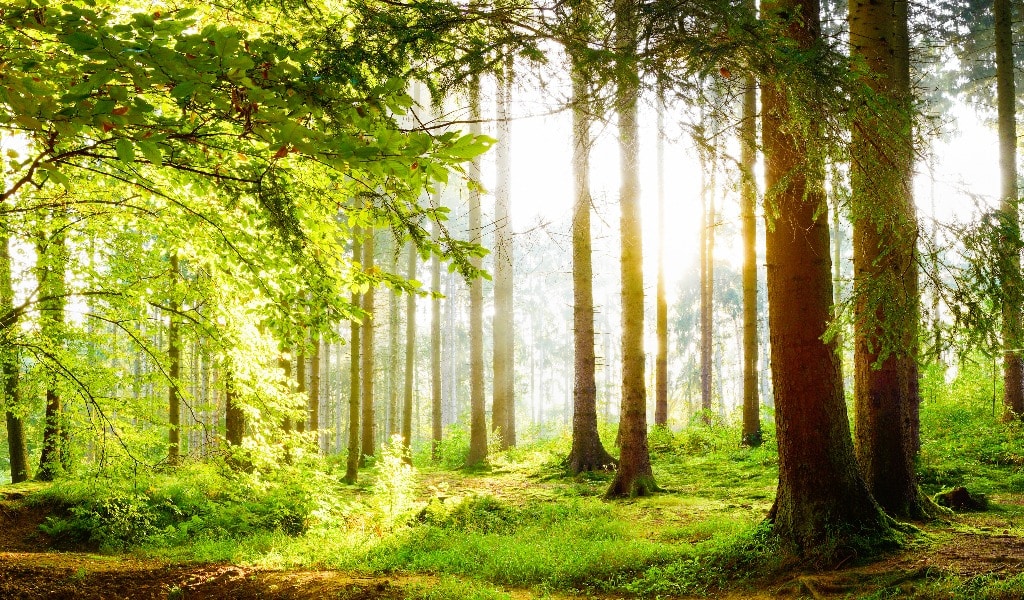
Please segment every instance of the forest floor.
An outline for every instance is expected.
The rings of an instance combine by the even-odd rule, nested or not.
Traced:
[[[51,513],[48,507],[24,502],[22,491],[0,489],[0,599],[68,599],[83,600],[121,598],[242,599],[246,598],[372,600],[430,597],[429,590],[441,580],[438,576],[406,575],[369,576],[334,570],[294,570],[219,563],[184,563],[129,554],[113,555],[55,549],[51,538],[38,528]],[[829,571],[806,571],[796,568],[743,582],[742,589],[719,589],[706,595],[733,600],[741,598],[824,598],[971,597],[969,584],[959,595],[945,587],[931,595],[926,582],[951,577],[961,581],[1009,577],[1024,572],[1024,538],[1015,526],[1023,513],[1024,495],[1003,495],[992,498],[995,510],[959,515],[951,521],[926,525],[915,544],[868,564],[844,565]],[[623,598],[621,594],[588,593],[575,595],[503,587],[500,597],[516,599],[541,598]],[[509,488],[497,477],[472,478],[472,488],[487,488],[491,493],[506,494]],[[650,507],[654,513],[664,512],[664,505]],[[430,485],[442,483],[434,473]]]

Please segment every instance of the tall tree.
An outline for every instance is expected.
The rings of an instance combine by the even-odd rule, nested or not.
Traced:
[[[509,54],[497,79],[496,110],[497,123],[495,209],[495,253],[493,344],[493,395],[492,430],[500,435],[501,448],[505,449],[515,445],[515,350],[513,288],[514,263],[511,214],[511,130],[509,116],[513,75],[513,60]]]
[[[5,338],[0,346],[0,358],[2,371],[8,447],[12,484],[26,481],[31,477],[24,420],[21,414],[19,381],[20,375],[20,363],[17,347],[13,342],[14,326],[6,325],[1,332]],[[5,320],[15,318],[13,279],[13,263],[10,252],[11,241],[6,233],[0,236],[0,314],[5,315]]]
[[[1021,243],[1019,208],[1016,129],[1012,5],[1010,0],[993,0],[996,60],[996,87],[999,141],[999,160],[1001,180],[999,273],[1004,295],[1001,308],[1002,322],[1004,402],[1007,419],[1024,418],[1024,359],[1020,350],[1024,341],[1022,317],[1021,266],[1020,255]]]
[[[487,441],[485,393],[484,386],[483,325],[483,293],[482,280],[475,276],[470,283],[470,445],[467,460],[467,466],[473,466],[483,463],[487,457]],[[470,181],[469,200],[469,235],[471,243],[480,244],[482,238],[480,178],[480,159],[476,158],[471,162],[468,172]],[[474,77],[470,84],[469,97],[469,106],[472,134],[480,134],[480,83],[478,77]],[[473,267],[479,269],[481,265],[480,257],[474,257],[471,262]]]
[[[665,257],[665,176],[664,172],[665,150],[665,124],[664,119],[665,109],[664,92],[659,88],[657,102],[657,146],[658,216],[657,276],[656,293],[656,327],[657,349],[655,364],[655,426],[668,426],[668,376],[667,372],[668,362],[667,358],[668,346],[668,306],[666,294]]]
[[[619,58],[616,75],[615,108],[618,118],[621,183],[619,200],[620,204],[622,347],[622,405],[620,421],[620,455],[619,466],[606,494],[610,497],[647,495],[658,490],[652,471],[647,439],[645,358],[643,345],[644,331],[644,308],[642,234],[640,202],[638,130],[638,110],[639,80],[636,63],[639,22],[639,6],[635,0],[614,0],[615,44]]]
[[[411,456],[409,450],[411,446],[412,427],[414,370],[416,327],[416,295],[412,293],[406,293],[406,321],[405,370],[401,426],[401,434],[407,458]],[[406,277],[411,281],[416,279],[418,258],[415,244],[409,242],[407,250],[407,268]]]
[[[442,395],[441,385],[442,381],[441,364],[441,308],[440,304],[441,280],[440,257],[435,253],[431,259],[431,290],[433,294],[431,301],[431,415],[431,456],[435,460],[439,459],[439,448],[443,433],[442,428]],[[432,233],[435,240],[439,237],[440,224],[435,220],[432,226]],[[440,206],[440,190],[434,196],[435,206]]]
[[[296,431],[300,433],[305,431],[306,422],[308,418],[308,383],[307,385],[308,363],[306,349],[308,340],[303,330],[302,337],[299,342],[299,350],[296,359],[296,376],[297,391],[299,395],[303,400],[301,407],[301,418],[297,419],[296,424]]]
[[[875,499],[889,514],[903,518],[925,518],[925,501],[916,483],[912,420],[918,406],[917,333],[919,314],[916,255],[917,228],[910,180],[913,149],[911,134],[909,75],[900,75],[899,68],[909,69],[909,61],[899,63],[897,55],[909,55],[909,48],[898,48],[897,21],[907,22],[905,0],[880,4],[869,0],[852,0],[849,5],[851,52],[861,80],[875,99],[856,114],[852,135],[851,197],[854,253],[854,283],[856,288],[855,345],[855,396],[857,457],[866,481]]]
[[[175,466],[180,463],[181,453],[180,441],[181,423],[180,414],[181,400],[179,392],[179,385],[181,370],[181,301],[178,295],[178,281],[180,277],[180,266],[176,251],[172,251],[170,257],[170,297],[168,305],[169,320],[168,331],[168,408],[169,412],[168,427],[168,465]]]
[[[597,425],[597,393],[595,371],[595,340],[591,229],[590,158],[591,138],[588,75],[581,58],[573,53],[571,57],[573,140],[572,166],[574,190],[572,242],[574,370],[572,435],[572,448],[566,462],[571,473],[607,469],[617,463],[602,445]],[[581,29],[592,8],[587,0],[574,3],[573,15]]]
[[[372,285],[362,296],[362,309],[364,314],[360,332],[361,352],[361,376],[360,380],[361,406],[361,436],[360,465],[365,466],[367,457],[373,457],[375,452],[374,383],[374,333],[373,312],[375,307],[374,288]],[[370,272],[374,269],[375,231],[371,226],[364,233],[361,265],[364,272]]]
[[[700,273],[701,289],[700,299],[701,363],[700,375],[702,420],[706,423],[710,423],[712,407],[713,385],[713,364],[714,288],[714,259],[715,207],[714,173],[717,161],[712,150],[708,148],[708,141],[701,139],[702,187],[702,224],[700,240],[700,253],[701,269]]]
[[[321,367],[322,354],[320,335],[315,332],[311,337],[310,341],[312,348],[312,354],[310,362],[310,368],[308,398],[309,430],[316,433],[314,440],[314,446],[319,450],[320,407]]]
[[[814,119],[796,119],[791,111],[791,101],[800,101],[795,86],[813,84],[805,80],[794,82],[765,79],[762,84],[762,137],[765,157],[766,203],[766,252],[772,370],[779,455],[779,486],[769,518],[781,540],[797,553],[811,552],[825,541],[887,530],[887,521],[867,488],[856,461],[842,387],[840,364],[833,345],[822,340],[831,317],[832,299],[828,226],[822,206],[825,200],[816,151],[820,144],[820,123]],[[798,58],[807,69],[817,61],[828,60],[820,40],[820,8],[818,0],[778,0],[762,3],[762,17],[775,25],[795,50],[785,56]],[[803,110],[821,110],[807,106]]]
[[[63,219],[54,213],[47,217],[37,240],[37,261],[36,268],[40,294],[39,309],[40,333],[51,360],[60,361],[59,350],[64,343],[65,333],[64,313],[66,292],[65,273],[69,258]],[[63,443],[65,423],[61,396],[57,386],[57,374],[55,369],[47,367],[46,380],[46,401],[42,445],[39,468],[36,478],[51,482],[66,465],[67,450]]]
[[[360,444],[361,358],[360,354],[361,346],[361,323],[359,319],[351,319],[350,326],[349,349],[350,353],[348,419],[348,434],[345,482],[352,484],[357,482],[361,455]],[[362,261],[361,233],[358,228],[353,231],[352,248],[352,262]],[[351,301],[352,306],[358,310],[362,308],[362,295],[357,291],[353,291]]]
[[[749,446],[759,446],[762,436],[760,420],[757,363],[758,359],[757,308],[758,301],[757,278],[757,233],[755,212],[757,199],[757,184],[755,176],[757,153],[756,80],[751,74],[745,77],[742,101],[742,115],[739,134],[741,145],[741,190],[740,201],[743,248],[742,285],[743,327],[743,418],[742,443]],[[747,2],[752,17],[754,12],[753,3]]]

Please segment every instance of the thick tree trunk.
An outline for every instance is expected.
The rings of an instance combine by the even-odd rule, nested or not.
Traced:
[[[498,125],[496,155],[497,182],[495,188],[495,265],[494,288],[495,308],[493,324],[493,395],[492,430],[500,434],[501,448],[506,449],[515,445],[515,383],[513,283],[514,263],[511,215],[511,131],[508,114],[511,100],[512,62],[509,58],[497,81],[497,115]]]
[[[176,254],[172,251],[170,259],[170,271],[172,291],[169,304],[168,349],[168,400],[169,416],[168,423],[169,427],[168,436],[168,464],[172,466],[179,465],[181,456],[180,439],[180,405],[179,384],[181,365],[181,336],[180,327],[181,319],[179,314],[181,304],[177,297],[177,281],[180,276],[179,263]]]
[[[470,283],[470,445],[466,466],[477,466],[487,459],[487,436],[484,379],[483,335],[483,297],[482,280],[477,276]],[[469,192],[469,227],[470,241],[475,244],[480,244],[482,240],[481,229],[481,196],[479,188],[474,185]],[[475,79],[470,85],[470,118],[472,122],[470,130],[473,135],[480,135],[480,97],[479,80]],[[470,180],[477,183],[480,178],[480,157],[473,159],[468,170]],[[481,260],[477,257],[470,260],[473,268],[480,268]]]
[[[796,122],[790,115],[786,84],[767,81],[762,85],[762,127],[766,166],[766,182],[771,205],[766,207],[766,248],[769,320],[779,455],[779,482],[777,497],[768,517],[784,544],[797,554],[813,552],[822,543],[841,544],[849,535],[869,536],[888,530],[887,520],[872,498],[856,463],[842,387],[840,365],[833,346],[822,339],[832,315],[828,223],[821,209],[825,201],[822,182],[807,175],[821,171],[818,165],[808,165],[808,147],[816,143],[815,122]],[[818,0],[785,0],[762,4],[762,16],[781,19],[797,12],[802,18],[788,25],[787,34],[807,53],[821,36]]]
[[[638,127],[638,85],[635,62],[638,31],[638,7],[634,0],[616,0],[614,5],[616,45],[623,58],[620,64],[614,106],[618,114],[621,183],[620,196],[622,346],[622,407],[620,425],[620,462],[614,478],[606,494],[610,497],[630,497],[646,495],[658,490],[651,467],[647,438],[645,360],[643,344],[644,332],[644,304],[641,213],[640,202]]]
[[[882,508],[895,517],[918,519],[928,516],[927,501],[918,489],[914,467],[914,422],[918,408],[917,357],[919,306],[915,247],[917,232],[911,189],[912,148],[909,87],[902,90],[898,80],[896,19],[893,3],[879,4],[866,0],[854,0],[850,4],[851,55],[864,61],[863,82],[886,101],[883,106],[859,113],[854,124],[851,153],[856,157],[851,168],[854,257],[857,314],[855,320],[855,391],[857,456],[868,487]]]
[[[374,385],[374,334],[373,313],[375,306],[374,285],[362,297],[362,308],[365,314],[360,331],[361,351],[361,382],[360,389],[362,402],[361,409],[361,452],[360,465],[365,466],[367,457],[373,457],[375,453]],[[371,228],[365,234],[362,249],[362,269],[367,272],[373,269],[375,248],[375,231]]]
[[[1020,247],[1021,243],[1019,212],[1015,99],[1012,5],[1010,0],[994,0],[993,5],[996,47],[996,80],[1001,181],[1000,229],[1001,233],[1000,279],[1003,283],[1002,321],[1004,401],[1006,419],[1024,418],[1024,359],[1020,350],[1024,341],[1022,330],[1022,308]]]
[[[439,459],[439,446],[443,436],[442,417],[441,320],[441,308],[439,295],[441,291],[441,280],[440,257],[435,254],[431,260],[431,289],[434,295],[431,301],[431,429],[431,455],[434,460]],[[433,221],[433,236],[435,240],[440,236],[440,228],[438,222]],[[435,205],[440,206],[440,192],[435,195]]]
[[[573,264],[574,377],[573,398],[572,447],[567,460],[568,469],[571,473],[608,469],[618,462],[606,451],[601,442],[597,425],[597,401],[596,396],[594,311],[590,209],[591,203],[589,183],[590,125],[586,76],[574,60],[572,77],[573,89],[573,153],[574,199],[572,228]],[[531,360],[531,371],[535,365]]]
[[[742,107],[742,120],[740,125],[741,151],[741,213],[743,248],[742,282],[743,324],[742,342],[743,350],[743,418],[742,443],[749,446],[759,446],[762,439],[760,420],[757,365],[758,359],[757,307],[758,301],[757,278],[757,240],[755,210],[757,199],[757,185],[755,171],[757,154],[756,125],[756,80],[749,75],[745,82]]]
[[[65,274],[69,256],[63,231],[63,223],[51,215],[49,221],[51,225],[39,233],[41,237],[37,245],[37,263],[36,267],[41,297],[39,318],[42,337],[57,353],[64,342],[64,318],[66,289]],[[50,482],[64,469],[66,448],[63,443],[64,431],[62,400],[57,388],[57,374],[53,369],[47,368],[46,379],[46,401],[40,461],[37,479]]]
[[[415,314],[416,308],[416,295],[409,292],[406,296],[406,322],[405,371],[401,427],[401,434],[407,458],[412,458],[410,453],[412,433],[413,395],[416,324]],[[407,279],[416,280],[418,259],[416,246],[409,242],[407,250]]]
[[[349,374],[348,433],[346,471],[344,481],[350,484],[356,483],[358,479],[358,470],[360,462],[360,414],[361,380],[360,374],[361,326],[360,321],[353,318],[350,322],[350,336],[349,340],[350,358]],[[362,247],[360,241],[361,232],[357,229],[353,233],[353,262],[360,261],[362,257]],[[357,292],[353,292],[351,303],[356,310],[361,308],[362,296]]]
[[[668,306],[666,294],[665,267],[665,184],[664,166],[665,136],[664,114],[665,110],[664,94],[659,89],[657,109],[657,154],[658,204],[658,241],[656,299],[656,327],[657,349],[655,364],[655,426],[668,426],[668,376],[667,372],[668,334]]]

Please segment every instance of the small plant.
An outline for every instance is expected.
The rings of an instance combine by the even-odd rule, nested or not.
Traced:
[[[409,454],[400,435],[392,435],[390,443],[382,445],[380,458],[377,466],[378,474],[374,486],[374,495],[385,526],[390,529],[399,524],[415,507],[416,470],[410,463]]]

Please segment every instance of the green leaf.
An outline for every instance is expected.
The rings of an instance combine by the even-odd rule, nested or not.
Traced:
[[[138,146],[145,158],[150,162],[156,166],[162,165],[162,153],[158,144],[147,141],[139,141]]]
[[[134,146],[130,140],[122,138],[117,140],[115,147],[118,159],[126,163],[130,163],[134,162],[135,156]]]
[[[78,31],[71,34],[64,40],[71,48],[77,52],[86,52],[95,49],[99,44],[97,39],[86,33]]]

